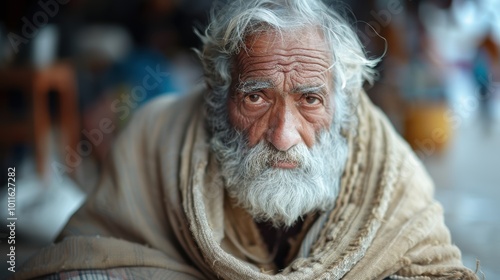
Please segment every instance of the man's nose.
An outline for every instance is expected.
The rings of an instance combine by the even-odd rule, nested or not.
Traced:
[[[273,117],[271,118],[268,132],[267,133],[267,139],[274,147],[280,151],[286,151],[298,144],[302,141],[301,135],[298,130],[299,124],[297,119],[289,109],[283,108]]]

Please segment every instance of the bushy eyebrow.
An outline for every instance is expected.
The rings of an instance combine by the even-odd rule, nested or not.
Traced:
[[[237,90],[245,94],[248,93],[258,92],[266,89],[270,89],[275,87],[273,82],[270,80],[250,80],[246,81],[243,81],[238,84]],[[320,94],[324,96],[328,95],[327,88],[325,84],[317,84],[313,85],[301,85],[294,87],[290,93],[293,94],[309,94],[316,93]]]
[[[247,80],[249,81],[244,81],[239,83],[237,90],[244,93],[249,93],[261,91],[261,90],[266,89],[274,88],[274,84],[269,80]]]
[[[301,94],[317,93],[321,94],[325,96],[328,94],[327,89],[325,84],[321,84],[317,85],[301,85],[297,86],[292,89],[292,93]]]

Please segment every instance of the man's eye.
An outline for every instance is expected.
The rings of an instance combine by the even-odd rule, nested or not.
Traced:
[[[307,95],[304,97],[307,104],[310,105],[316,105],[320,103],[322,101],[318,98],[313,96]]]
[[[250,94],[245,97],[246,100],[252,103],[256,103],[260,101],[261,101],[261,97],[257,94]]]

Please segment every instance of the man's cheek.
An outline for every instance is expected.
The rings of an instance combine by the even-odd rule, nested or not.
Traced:
[[[231,100],[228,104],[228,108],[229,122],[232,127],[233,128],[240,132],[245,132],[250,129],[250,128],[254,122],[255,124],[255,118],[246,114],[242,112],[241,107],[237,102],[238,101]]]
[[[229,122],[231,126],[239,131],[241,131],[241,121],[242,123],[241,116],[241,112],[240,112],[235,100],[233,98],[229,98],[227,106],[228,106],[228,110]]]

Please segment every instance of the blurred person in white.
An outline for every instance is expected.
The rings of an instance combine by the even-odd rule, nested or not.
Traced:
[[[100,183],[86,203],[70,220],[54,245],[43,249],[25,264],[14,277],[18,279],[37,277],[56,279],[96,277],[100,279],[433,279],[475,279],[476,275],[462,265],[459,249],[452,245],[440,205],[433,198],[433,184],[409,147],[394,131],[382,113],[370,103],[362,89],[363,83],[373,81],[375,60],[367,59],[351,26],[335,11],[318,0],[235,1],[214,8],[210,24],[202,36],[203,46],[198,53],[205,70],[205,83],[187,97],[161,97],[151,102],[137,114],[116,143]]]

